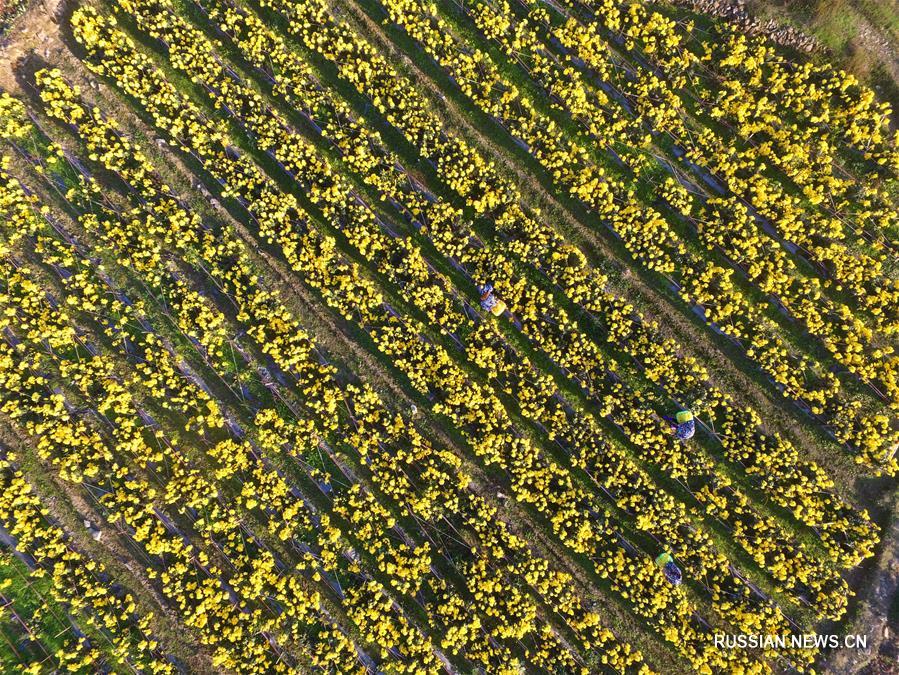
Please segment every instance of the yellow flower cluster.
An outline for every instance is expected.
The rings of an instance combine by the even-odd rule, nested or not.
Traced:
[[[441,223],[435,219],[429,222],[429,232],[433,238],[441,244],[443,249],[447,251],[448,255],[460,257],[460,241],[464,241],[471,234],[466,231],[460,233],[458,229],[454,231],[446,230],[446,237],[441,233],[445,230],[437,226]],[[842,610],[843,604],[840,598],[839,584],[827,594],[826,603],[831,604],[829,611],[839,614]],[[816,574],[830,580],[826,583],[834,584],[834,575],[830,574],[819,564],[815,561],[807,559],[803,564],[817,570]],[[403,198],[402,193],[387,193],[390,197],[399,200]],[[490,357],[482,360],[478,359],[478,363],[490,364],[492,362]],[[494,278],[494,274],[483,274],[481,278]],[[489,256],[485,255],[482,259],[488,257],[497,255],[496,252],[491,252]],[[281,63],[290,63],[285,55]],[[298,106],[302,103],[297,99],[292,99]],[[294,66],[293,70],[297,72],[300,70],[298,66]],[[247,44],[238,40],[238,44],[242,46]],[[340,145],[342,149],[347,150],[347,145]],[[447,217],[453,218],[455,214],[447,214]],[[802,561],[802,555],[794,558]],[[470,256],[465,262],[471,262],[472,258]],[[385,169],[389,169],[389,165],[385,165]],[[244,19],[246,22],[246,17],[239,17]],[[799,584],[795,588],[800,589]],[[804,593],[806,591],[796,591]],[[273,44],[278,45],[275,41]],[[256,29],[260,28],[256,25]]]
[[[283,445],[282,435],[286,432],[280,419],[271,410],[266,413],[257,415],[257,421],[261,426],[264,433],[266,445],[272,447],[278,447]],[[389,574],[393,574],[399,588],[406,588],[407,592],[412,590],[406,587],[408,575],[404,570],[409,566],[404,562],[406,558],[402,556],[396,558],[396,553],[391,553],[381,559],[382,566],[382,570]],[[431,460],[431,465],[423,475],[428,476],[429,480],[440,477],[434,473],[438,466],[433,464],[433,460]],[[242,455],[230,444],[222,448],[230,448],[224,452],[233,457],[243,457],[246,459],[246,454]],[[435,486],[446,485],[453,485],[457,480],[449,480],[441,478],[439,483]],[[302,432],[292,432],[285,435],[291,438],[296,438],[302,436]],[[396,491],[396,485],[389,479],[385,478],[384,485],[393,485],[393,490]],[[447,506],[453,503],[449,500],[439,500],[440,506]],[[420,563],[414,563],[420,573],[423,569]],[[422,446],[422,440],[419,436],[416,441],[418,447]],[[196,237],[189,236],[189,233],[185,233],[185,239],[189,240]],[[343,516],[351,515],[352,511],[344,510]],[[437,502],[436,495],[429,498],[431,502]],[[90,135],[89,129],[85,123],[84,132]],[[148,190],[148,196],[154,194],[154,191]],[[375,447],[370,442],[365,445],[368,447]],[[371,549],[373,555],[382,555],[374,553],[377,549]],[[127,181],[128,174],[122,174]],[[335,556],[332,552],[330,558],[333,560]],[[463,479],[462,486],[468,481]],[[57,86],[56,91],[61,91]],[[90,123],[102,123],[100,121]],[[370,543],[374,546],[374,540]],[[155,194],[159,194],[158,189]],[[444,456],[443,461],[447,461]],[[328,535],[329,539],[333,535]]]
[[[282,540],[301,536],[313,527],[307,509],[281,476],[262,460],[250,444],[230,438],[205,446],[207,457],[218,465],[214,475],[219,482],[238,478],[242,488],[233,506],[222,502],[221,492],[188,463],[174,438],[166,438],[158,428],[153,434],[161,443],[155,451],[146,443],[146,428],[136,420],[146,419],[134,393],[144,389],[157,404],[176,411],[192,430],[220,428],[224,422],[213,400],[192,380],[177,373],[172,354],[161,345],[144,318],[115,299],[101,307],[91,303],[98,280],[96,267],[78,258],[72,247],[43,235],[33,215],[31,232],[38,233],[39,250],[55,263],[76,272],[66,278],[67,306],[110,318],[127,313],[128,320],[107,321],[111,336],[126,330],[132,345],[142,351],[133,379],[120,383],[112,370],[112,361],[99,353],[88,359],[53,354],[59,372],[111,422],[115,457],[104,439],[80,419],[70,432],[65,425],[53,431],[51,410],[67,425],[66,404],[61,394],[50,394],[44,379],[33,376],[9,393],[21,396],[3,406],[32,434],[49,433],[49,438],[39,445],[39,452],[60,464],[60,473],[72,481],[104,474],[123,482],[124,490],[105,493],[103,500],[113,522],[121,518],[150,556],[181,557],[184,563],[170,565],[159,575],[164,594],[182,610],[187,624],[201,631],[201,640],[215,648],[214,662],[256,672],[286,669],[275,654],[267,655],[273,645],[267,640],[246,642],[246,636],[267,632],[303,636],[305,622],[330,622],[318,609],[318,594],[306,588],[300,577],[278,573],[275,559],[266,550],[253,550],[256,544],[243,533],[239,508],[264,515],[268,532]],[[287,611],[276,618],[255,611],[250,615],[241,615],[229,592],[220,593],[219,571],[198,556],[153,505],[156,500],[183,513],[204,513],[192,525],[230,560],[229,587],[245,602],[253,603],[272,597]],[[16,280],[29,276],[25,269],[7,275],[17,293],[29,295],[14,303],[17,311],[4,313],[16,333],[40,343],[73,324],[61,308],[39,301],[44,291],[36,284],[23,285]],[[144,468],[167,466],[168,480],[161,491],[132,477],[121,461],[123,453]],[[196,565],[204,576],[203,595],[195,583],[182,580]],[[44,386],[54,404],[50,409],[35,393]],[[94,452],[57,452],[57,443]],[[326,647],[318,653],[324,662],[333,662],[334,654]],[[32,371],[42,362],[37,352],[29,360]],[[353,664],[355,651],[337,651]],[[24,409],[20,401],[33,403]]]
[[[592,549],[597,556],[613,556],[619,545],[611,538],[598,538],[582,510],[571,479],[561,467],[550,462],[523,438],[517,436],[507,420],[494,412],[502,409],[501,404],[492,402],[486,391],[479,395],[477,386],[449,359],[446,352],[420,339],[405,326],[399,326],[389,313],[386,321],[370,310],[361,313],[361,323],[377,330],[374,336],[379,347],[394,356],[394,364],[408,373],[414,385],[429,389],[436,386],[444,391],[434,409],[449,415],[470,438],[476,451],[488,461],[497,462],[511,473],[512,488],[517,498],[546,514],[562,542],[581,553]],[[203,143],[205,136],[192,149],[197,156],[217,156],[217,162],[208,162],[209,171],[220,176],[226,186],[263,220],[258,211],[254,192],[264,190],[264,194],[273,195],[273,188],[268,188],[260,173],[247,162],[230,158],[224,150],[214,152],[210,145]],[[125,84],[146,103],[156,119],[176,120],[174,126],[178,126],[176,109],[181,108],[189,119],[198,120],[198,116],[183,99],[179,99],[156,71],[150,71],[146,79],[136,78],[132,75]],[[124,59],[133,67],[137,53],[127,53],[121,45],[125,40],[117,39],[120,46],[112,55],[103,54],[101,70],[106,73],[116,72],[118,59]],[[280,243],[293,266],[297,267],[302,259],[298,253],[301,243],[295,233],[282,231]],[[648,599],[659,590],[651,585],[647,587],[647,597],[638,607],[654,607],[658,604]],[[231,180],[231,166],[241,161],[241,175]],[[313,284],[328,296],[332,284],[321,282]],[[152,96],[150,92],[163,87],[171,92],[162,97]],[[669,592],[663,605],[683,603]],[[347,282],[358,277],[348,271]],[[686,617],[690,611],[684,608],[678,613]],[[695,633],[692,639],[699,645],[701,638]],[[278,227],[283,228],[286,220],[279,218]],[[315,260],[321,260],[321,251],[317,249]],[[82,38],[86,32],[75,31]],[[173,124],[161,124],[166,129]]]
[[[164,21],[160,21],[161,16],[166,17],[164,13],[160,12],[157,6],[156,11],[152,12],[144,8],[140,14],[147,21],[152,25],[151,32],[156,31],[156,36],[166,35],[166,43],[170,50],[179,48],[177,40],[170,34],[165,32],[167,23],[170,19],[167,17]],[[556,517],[553,522],[559,527],[571,527],[567,523],[569,517]],[[195,39],[184,43],[184,48],[196,49],[198,44]],[[247,115],[254,115],[258,120],[261,116],[260,108],[257,105],[250,114],[248,111]],[[421,373],[418,373],[420,386],[424,387],[428,386],[426,379],[422,379]],[[287,157],[283,163],[289,167],[291,164],[291,160]],[[330,190],[328,194],[334,197],[339,193]],[[203,63],[202,58],[198,57],[191,60]],[[229,105],[228,108],[232,110],[239,107],[236,105]],[[195,76],[200,76],[195,70],[190,73]],[[178,62],[184,62],[186,59],[179,57]],[[533,496],[528,496],[525,492],[526,498],[533,499]],[[448,381],[444,373],[444,382]],[[213,61],[207,60],[207,63],[213,63]],[[269,116],[269,120],[273,119]]]
[[[809,356],[796,357],[774,323],[733,283],[711,283],[713,266],[696,252],[688,249],[666,218],[653,208],[640,206],[632,190],[616,179],[606,179],[603,168],[592,162],[583,146],[569,139],[552,121],[539,114],[527,98],[506,81],[487,55],[455,36],[451,27],[435,11],[416,0],[383,3],[392,20],[402,26],[454,79],[478,108],[505,124],[513,136],[521,140],[556,181],[601,216],[624,241],[626,247],[648,269],[675,277],[685,301],[703,306],[706,320],[734,339],[748,341],[747,352],[790,397],[803,402],[832,423],[838,423],[836,412],[854,409],[827,374],[816,375],[821,386],[809,386],[795,374],[804,372],[803,361],[822,374],[824,369]],[[745,250],[736,262],[749,270],[749,278],[767,293],[782,293],[785,306],[826,345],[833,356],[865,381],[881,383],[890,397],[895,386],[897,361],[889,347],[871,348],[872,333],[844,306],[819,310],[803,280],[793,275],[791,287],[785,288],[786,272],[760,254],[780,252],[780,264],[785,258],[779,248],[748,249],[758,255],[747,260]],[[503,40],[507,50],[521,60],[524,52],[539,65],[528,70],[548,95],[558,97],[561,82],[573,92],[561,99],[564,110],[577,121],[586,108],[602,110],[584,103],[588,98],[581,81],[544,54],[536,37],[522,39],[530,25],[523,23],[510,26],[503,38],[495,23],[490,29],[492,37]],[[654,117],[653,126],[663,130],[680,125],[675,109],[663,102],[678,100],[671,85],[649,71],[640,75],[641,88],[634,94]],[[649,51],[674,68],[664,53],[687,54],[676,39],[650,41],[647,37],[673,31],[673,25],[656,13],[636,12],[629,12],[634,24],[624,34],[652,45]],[[860,459],[878,471],[893,472],[897,467],[884,459],[896,441],[895,434],[885,434],[872,453],[870,443],[857,448]],[[583,125],[594,140],[606,145],[607,139],[592,132],[590,126],[609,128],[600,121]],[[658,120],[658,110],[672,109],[671,119]],[[619,134],[623,141],[640,136],[639,130]],[[473,20],[485,23],[486,10],[478,9]],[[722,217],[714,221],[723,229],[732,224]],[[752,236],[759,239],[753,222]]]
[[[749,201],[784,237],[802,247],[804,255],[827,268],[826,287],[849,292],[869,314],[878,329],[895,332],[896,283],[882,273],[887,246],[878,235],[894,218],[889,199],[875,183],[851,178],[840,166],[839,145],[861,142],[857,150],[886,167],[899,157],[895,143],[886,135],[887,106],[874,104],[872,92],[859,86],[853,77],[821,65],[792,66],[772,48],[742,34],[718,28],[724,35],[717,37],[692,35],[704,53],[701,64],[693,58],[681,63],[660,58],[654,50],[629,47],[660,67],[667,78],[652,77],[657,91],[646,111],[662,106],[676,113],[666,128],[686,150],[691,161],[712,171],[731,191]],[[715,98],[704,105],[710,117],[726,122],[745,142],[745,148],[706,125],[697,130],[677,99],[689,95],[682,72],[689,68],[696,77],[705,78],[702,68],[715,68],[719,79],[708,82],[716,90]],[[656,19],[644,21],[641,31],[654,34],[650,43],[674,32],[689,34],[688,27],[672,27]],[[807,204],[766,175],[767,162],[779,168],[799,188]],[[610,73],[608,59],[602,51],[592,50],[581,56],[595,73]],[[609,4],[587,3],[604,14],[595,14],[597,21],[580,28],[594,32],[601,23],[614,33],[621,29],[617,21],[604,21]],[[866,269],[864,276],[847,274],[841,262],[850,250]],[[638,107],[645,94],[622,77],[616,81],[623,92],[637,99]],[[795,116],[781,114],[786,105]],[[852,109],[853,118],[843,117]],[[637,13],[646,17],[645,8]]]
[[[398,208],[439,251],[478,282],[491,281],[516,317],[515,328],[584,390],[645,460],[687,483],[697,500],[686,508],[657,487],[615,444],[605,444],[594,421],[572,410],[551,382],[501,336],[431,264],[414,237],[398,237],[313,144],[305,140],[217,55],[211,43],[164,0],[125,0],[118,9],[164,48],[170,65],[204,88],[214,106],[245,128],[252,142],[294,179],[337,237],[333,238],[250,159],[233,150],[220,125],[204,116],[109,19],[88,8],[75,12],[72,25],[92,67],[142,104],[153,123],[251,213],[259,232],[337,313],[361,328],[439,413],[452,420],[482,461],[502,469],[518,502],[534,506],[569,550],[586,555],[622,598],[701,671],[720,668],[762,672],[766,666],[743,654],[717,654],[691,620],[692,603],[665,585],[649,561],[616,539],[617,523],[592,496],[607,493],[638,529],[682,551],[706,580],[715,614],[750,633],[788,629],[777,605],[755,595],[693,519],[715,518],[775,581],[778,589],[836,619],[846,609],[845,583],[758,513],[705,455],[685,456],[640,397],[617,379],[618,364],[557,303],[559,290],[666,394],[708,413],[728,460],[739,465],[779,504],[819,532],[841,568],[852,566],[871,553],[877,535],[869,519],[835,496],[826,475],[785,441],[765,433],[755,412],[738,409],[679,348],[605,287],[605,279],[576,248],[520,206],[518,194],[472,146],[445,131],[440,120],[377,52],[319,2],[264,1],[286,16],[292,33],[325,57],[400,130],[472,212],[495,223],[498,243],[483,241],[467,216],[414,179],[381,140],[256,16],[223,0],[201,0],[210,17],[273,86],[274,95],[303,114],[368,186]],[[413,543],[374,493],[357,483],[333,496],[333,510],[315,519],[249,442],[227,436],[225,415],[152,332],[141,336],[144,317],[86,272],[66,247],[42,239],[41,256],[76,272],[63,283],[78,311],[105,317],[108,336],[133,335],[143,358],[136,379],[120,383],[106,357],[51,362],[117,426],[110,432],[117,445],[153,467],[171,452],[143,444],[138,400],[144,395],[185,416],[187,432],[223,439],[203,447],[218,480],[244,485],[232,506],[188,464],[178,464],[159,500],[211,511],[197,528],[238,564],[228,583],[252,603],[272,597],[303,621],[324,621],[299,575],[277,583],[277,560],[240,530],[241,512],[254,512],[281,541],[311,532],[321,562],[309,562],[309,575],[350,570],[346,606],[365,643],[381,645],[386,669],[424,673],[438,668],[435,646],[400,606],[412,598],[426,597],[430,634],[446,636],[442,647],[500,673],[522,667],[508,645],[520,640],[529,661],[554,670],[577,670],[573,655],[535,609],[533,589],[577,630],[577,637],[615,669],[640,668],[640,657],[596,628],[599,619],[560,591],[566,582],[495,523],[481,524],[489,509],[467,490],[468,479],[453,455],[436,449],[365,386],[340,386],[291,311],[261,285],[241,240],[226,231],[212,231],[174,197],[136,147],[51,70],[36,76],[49,114],[78,128],[91,160],[116,173],[146,202],[125,211],[112,205],[89,178],[69,194],[83,226],[166,298],[174,322],[230,386],[241,387],[225,356],[251,362],[214,302],[176,273],[163,251],[206,275],[233,304],[247,337],[303,392],[303,418],[290,421],[270,407],[258,410],[253,437],[272,455],[324,449],[335,468],[308,474],[326,483],[332,470],[350,478],[329,441],[348,441],[380,495],[425,521],[465,518],[469,545],[459,564],[477,609],[467,618],[461,596],[433,570],[430,546]],[[641,206],[636,192],[611,176],[501,75],[488,56],[458,39],[434,8],[409,0],[389,1],[386,8],[454,77],[468,97],[509,127],[564,189],[602,216],[646,268],[677,278],[683,299],[701,306],[708,321],[745,345],[747,353],[792,397],[833,422],[835,435],[874,467],[895,438],[887,417],[868,412],[813,360],[794,350],[732,280],[730,271],[705,260],[661,211]],[[550,34],[599,72],[614,72],[601,33],[570,20],[555,30],[545,8],[518,22],[505,4],[474,1],[469,14],[482,32],[523,65],[559,113],[568,114],[603,148],[633,147],[620,158],[636,175],[651,174],[645,125],[677,135],[687,133],[677,94],[697,60],[679,37],[684,28],[636,4],[621,11],[609,0],[607,24],[673,76],[639,75],[633,81],[638,121],[620,115],[613,97],[589,84],[577,64],[559,65]],[[657,195],[697,225],[702,242],[723,251],[762,290],[777,297],[853,371],[890,389],[895,359],[866,326],[821,294],[819,284],[800,285],[796,267],[738,198],[696,200],[676,178],[666,177]],[[803,243],[872,312],[879,330],[889,331],[891,291],[876,265],[855,264],[831,218]],[[747,159],[723,154],[714,171],[761,205],[760,213],[797,239],[808,227],[767,182],[742,179]],[[190,615],[224,665],[234,663],[246,630],[303,638],[303,631],[255,609],[216,639],[200,614]],[[197,564],[161,535],[167,522],[133,509],[125,491],[120,506],[153,555],[181,556],[180,576],[162,578],[175,599]],[[78,336],[37,301],[17,316],[21,329],[67,347]],[[311,652],[315,662],[354,671],[354,643],[335,626],[327,625]],[[99,441],[62,468],[75,480],[98,475],[109,460]],[[547,455],[512,423],[512,408],[565,450],[573,468]],[[815,201],[823,184],[804,179],[803,165],[782,153],[782,165]],[[15,103],[2,106],[7,140],[28,134]],[[25,303],[40,287],[19,271],[9,277]],[[761,129],[744,107],[725,101],[748,135]],[[210,581],[202,592],[222,618],[230,611]],[[340,251],[347,245],[380,273],[375,280]],[[687,145],[689,159],[699,165],[696,147],[713,148],[716,140],[703,136]],[[534,270],[556,287],[532,284],[523,270]],[[363,570],[369,564],[388,580],[381,586]],[[800,669],[810,654],[784,654]],[[584,474],[594,483],[587,493],[576,481]],[[344,410],[354,424],[339,430]]]
[[[727,396],[714,387],[699,364],[678,359],[676,345],[659,337],[651,326],[643,324],[632,307],[602,290],[601,284],[591,284],[589,297],[575,296],[581,305],[603,324],[616,345],[641,362],[655,382],[664,386],[677,399],[691,401],[702,387],[709,389],[716,426],[720,420],[737,426],[719,435],[731,459],[738,460],[748,453],[755,459],[745,465],[752,475],[763,478],[775,501],[801,516],[802,520],[819,529],[824,539],[845,566],[851,566],[868,555],[876,536],[867,515],[856,511],[827,492],[829,485],[820,468],[800,458],[794,448],[781,439],[767,435],[762,431],[756,415],[751,414],[748,422],[740,417]],[[379,65],[364,82],[344,73],[365,94],[372,96],[400,78],[381,57],[352,33],[349,27],[325,16],[325,9],[303,5],[285,6],[274,2],[273,7],[292,19],[291,28],[309,47],[317,47],[324,56],[335,58],[334,51],[324,46],[339,44],[346,52],[346,60],[338,60],[338,65],[365,59]],[[542,241],[559,242],[559,236],[513,207],[500,220],[510,234]],[[805,394],[808,388],[795,377],[797,372],[791,361],[786,361],[782,346],[764,341],[757,347],[772,369],[776,367],[780,380],[789,382]],[[416,124],[424,115],[409,116],[411,123],[383,101],[379,106],[392,123],[405,132],[411,141],[417,138]],[[530,246],[526,238],[523,249],[516,244],[515,253],[521,252],[536,263],[543,263],[552,247]],[[704,293],[712,282],[716,287],[722,283],[720,275],[713,275],[694,290]],[[741,309],[718,304],[715,309],[721,317],[732,316]],[[575,266],[571,274],[580,274],[577,258],[560,251],[560,259]],[[566,288],[564,273],[548,266],[541,266],[555,273],[551,276]],[[305,12],[316,18],[316,32],[312,34]],[[748,330],[750,323],[741,321],[732,331]],[[732,283],[723,277],[724,288],[731,294]],[[488,184],[503,184],[493,173]],[[329,41],[321,39],[326,33],[335,39]],[[820,518],[810,515],[826,513],[831,516]],[[803,508],[797,505],[797,496],[802,500]],[[432,126],[440,123],[432,117]],[[420,150],[424,155],[430,148]],[[428,139],[435,133],[428,131]]]
[[[71,413],[71,406],[63,395],[50,389],[50,382],[41,374],[51,363],[29,345],[30,339],[13,352],[5,342],[0,343],[3,387],[3,408],[36,443],[41,457],[55,464],[62,479],[76,482],[103,475],[105,490],[101,501],[111,523],[119,523],[149,556],[163,556],[169,561],[160,579],[163,595],[182,610],[187,623],[200,629],[200,640],[214,649],[216,661],[223,665],[245,668],[247,672],[269,672],[275,664],[267,641],[254,639],[245,618],[221,587],[218,574],[179,533],[170,530],[155,503],[165,500],[201,509],[215,493],[196,473],[178,460],[179,455],[166,453],[166,459],[172,462],[171,477],[163,495],[143,480],[130,473],[125,463],[128,457],[143,465],[161,461],[156,450],[149,448],[139,425],[133,422],[139,418],[133,403],[125,402],[128,395],[114,380],[103,377],[103,369],[95,370],[101,379],[91,380],[89,369],[81,369],[78,388],[99,397],[97,406],[109,411],[116,423],[111,438],[103,438],[84,415]],[[6,323],[17,332],[28,331],[27,324],[19,327],[15,310],[6,313]],[[41,307],[40,297],[35,297],[31,303],[15,303],[20,313],[27,307]],[[58,352],[53,358],[71,366],[71,359]],[[116,413],[108,406],[116,398]],[[51,328],[49,322],[46,327],[47,336]],[[60,316],[57,321],[69,323]]]
[[[31,557],[35,564],[30,576],[50,578],[52,598],[80,618],[84,617],[90,628],[110,637],[109,653],[121,666],[159,675],[178,672],[160,646],[151,629],[152,613],[140,614],[131,592],[111,593],[108,573],[103,563],[91,559],[76,548],[61,528],[51,522],[48,511],[21,472],[5,457],[0,463],[0,521],[15,542],[16,550]],[[66,640],[65,646],[51,655],[60,670],[77,671],[103,667],[104,653],[87,639],[78,639]],[[45,662],[37,672],[44,672]]]

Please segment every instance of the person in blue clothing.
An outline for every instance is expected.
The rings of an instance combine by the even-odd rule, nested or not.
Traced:
[[[667,416],[661,417],[669,424],[671,432],[679,440],[687,440],[693,437],[695,433],[695,420],[693,414],[689,411],[684,410],[677,413],[675,417]]]
[[[682,581],[682,572],[676,564],[670,551],[665,550],[655,560],[655,564],[662,569],[665,577],[672,585],[679,586]]]

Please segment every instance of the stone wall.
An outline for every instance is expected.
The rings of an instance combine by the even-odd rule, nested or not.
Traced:
[[[698,12],[724,19],[750,35],[764,35],[777,44],[804,52],[809,53],[821,50],[822,46],[818,40],[793,27],[783,25],[772,19],[762,22],[750,14],[743,0],[670,0],[673,4],[690,8]]]

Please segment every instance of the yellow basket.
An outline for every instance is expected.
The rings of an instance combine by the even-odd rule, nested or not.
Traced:
[[[692,412],[688,411],[681,411],[676,414],[676,421],[680,424],[693,420],[693,416]]]

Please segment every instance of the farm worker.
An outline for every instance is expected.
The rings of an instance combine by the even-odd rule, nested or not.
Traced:
[[[667,416],[663,416],[662,419],[669,423],[670,432],[675,435],[678,440],[687,440],[693,437],[695,433],[695,420],[692,412],[685,410],[677,412],[675,417]]]
[[[505,311],[506,307],[505,303],[494,295],[494,289],[492,285],[488,283],[478,287],[480,295],[480,305],[483,310],[488,312],[495,316],[499,316]]]
[[[676,586],[680,584],[682,580],[682,573],[675,563],[673,557],[669,551],[665,551],[655,558],[655,564],[662,569],[666,578],[671,584]]]

